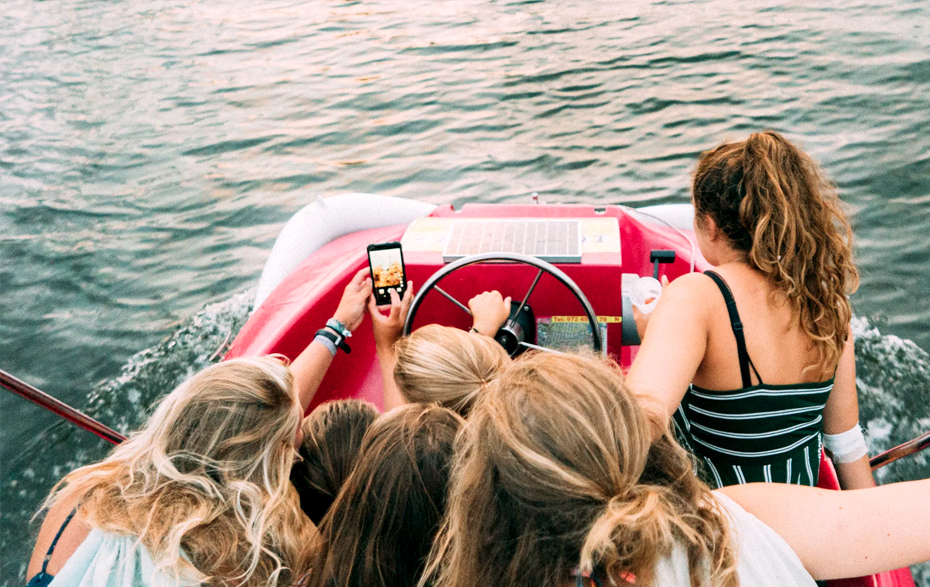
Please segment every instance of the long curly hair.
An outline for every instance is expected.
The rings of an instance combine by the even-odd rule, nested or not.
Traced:
[[[736,250],[744,252],[749,265],[762,273],[778,292],[784,295],[799,318],[801,327],[813,342],[819,360],[807,368],[832,369],[838,362],[846,341],[852,310],[847,297],[858,287],[858,273],[853,261],[852,232],[834,186],[810,156],[775,131],[751,134],[745,141],[724,144],[701,155],[693,180],[693,196],[697,219],[708,214]]]
[[[164,397],[144,428],[134,433],[101,462],[79,468],[60,480],[43,506],[79,498],[81,516],[87,523],[104,531],[134,536],[148,549],[159,571],[178,579],[243,586],[269,586],[292,580],[307,568],[305,549],[316,531],[300,510],[297,496],[288,478],[296,453],[294,446],[295,434],[302,415],[289,368],[273,357],[233,359],[204,369]]]
[[[709,585],[731,587],[738,585],[727,522],[707,487],[695,476],[689,455],[666,434],[652,444],[652,428],[638,402],[625,387],[617,364],[598,359],[567,355],[529,354],[505,371],[476,405],[457,445],[446,521],[436,542],[422,586],[431,580],[436,587],[558,587],[570,583],[575,572],[592,572],[620,584],[632,574],[638,586],[651,587],[657,562],[681,546],[686,552],[693,586]]]

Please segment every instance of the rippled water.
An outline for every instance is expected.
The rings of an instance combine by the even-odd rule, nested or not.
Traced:
[[[145,404],[209,357],[246,314],[246,303],[233,295],[254,284],[281,223],[316,195],[350,191],[376,192],[437,202],[524,201],[535,191],[546,201],[650,203],[684,201],[695,155],[703,149],[761,128],[774,128],[801,142],[833,175],[853,215],[863,278],[853,306],[880,330],[862,327],[863,411],[880,445],[927,427],[927,356],[917,347],[930,348],[930,55],[930,13],[921,1],[781,3],[773,0],[597,3],[577,0],[520,2],[463,0],[412,3],[395,0],[284,2],[3,0],[0,11],[0,366],[70,402],[96,410],[118,427],[141,420]],[[96,439],[73,434],[24,401],[3,394],[0,398],[2,465],[2,577],[16,577],[27,527],[23,515],[67,466],[101,453]],[[132,382],[145,367],[145,394]],[[194,328],[191,316],[213,316]],[[927,475],[917,461],[907,472]]]

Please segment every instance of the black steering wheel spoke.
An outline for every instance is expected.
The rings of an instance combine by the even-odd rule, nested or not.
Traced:
[[[448,293],[437,285],[435,285],[434,288],[435,290],[444,296],[459,308],[461,309],[470,316],[473,315],[470,309],[465,305],[458,301],[455,297]]]
[[[526,304],[529,298],[535,289],[540,279],[544,272],[543,268],[539,270],[537,274],[519,305],[514,313],[515,316],[519,316],[522,310]]]

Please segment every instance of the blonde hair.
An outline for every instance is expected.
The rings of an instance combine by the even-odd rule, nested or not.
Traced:
[[[302,413],[294,391],[289,368],[273,357],[235,359],[203,369],[162,399],[145,428],[133,434],[101,462],[74,470],[57,484],[43,506],[80,498],[80,513],[87,523],[104,531],[136,536],[151,554],[159,570],[179,580],[230,582],[240,585],[272,585],[291,580],[306,568],[304,549],[316,531],[299,509],[297,496],[288,479],[295,453],[293,444]]]
[[[467,415],[478,396],[510,362],[508,354],[498,343],[489,337],[453,328],[433,324],[425,326],[398,341],[395,346],[396,358],[394,370],[394,379],[405,400],[412,403],[438,403],[463,415]]]
[[[761,272],[774,287],[787,298],[817,352],[818,361],[804,370],[818,366],[831,371],[838,362],[846,341],[852,310],[846,296],[858,288],[858,273],[853,262],[852,231],[840,205],[835,186],[823,174],[814,160],[777,132],[754,133],[745,141],[722,145],[701,155],[693,180],[693,193],[696,213],[709,215],[737,250],[745,252],[750,266]]]
[[[651,445],[651,424],[623,382],[618,366],[598,359],[566,355],[530,354],[505,371],[476,405],[457,447],[447,518],[431,556],[427,574],[437,587],[528,587],[569,584],[576,568],[618,581],[628,572],[636,577],[636,586],[652,586],[656,564],[680,544],[686,551],[693,587],[707,584],[730,587],[738,584],[727,524],[708,487],[695,477],[688,454],[666,434]]]

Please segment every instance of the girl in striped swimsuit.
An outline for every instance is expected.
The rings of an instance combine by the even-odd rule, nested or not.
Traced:
[[[642,345],[630,371],[628,382],[663,423],[673,419],[680,437],[698,458],[709,484],[719,487],[750,482],[777,482],[816,486],[822,447],[831,455],[843,489],[873,486],[865,444],[858,423],[854,348],[849,326],[851,311],[847,296],[858,284],[858,274],[852,262],[851,231],[833,187],[809,156],[778,134],[770,131],[751,135],[747,140],[723,145],[701,155],[694,178],[695,234],[702,253],[715,270],[681,277],[667,287],[649,321],[637,320],[644,329]]]

